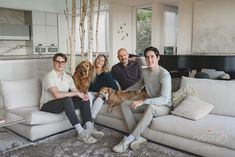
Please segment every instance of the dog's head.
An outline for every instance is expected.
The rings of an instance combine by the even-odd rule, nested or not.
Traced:
[[[99,90],[98,95],[99,96],[105,101],[107,101],[109,97],[113,92],[114,94],[114,90],[111,88],[105,87],[103,87]]]
[[[83,61],[79,64],[78,64],[75,70],[75,73],[78,73],[81,77],[85,78],[90,77],[88,76],[92,74],[93,67],[92,64],[88,61]]]

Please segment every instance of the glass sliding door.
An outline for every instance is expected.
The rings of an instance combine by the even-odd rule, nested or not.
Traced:
[[[164,31],[164,54],[177,54],[177,39],[178,21],[178,17],[177,13],[178,11],[177,7],[166,5],[165,4],[164,18],[165,24]]]
[[[145,8],[138,8],[136,11],[136,54],[139,55],[143,55],[143,52],[145,48],[151,45],[151,29],[152,13],[152,9],[151,7],[147,7]]]

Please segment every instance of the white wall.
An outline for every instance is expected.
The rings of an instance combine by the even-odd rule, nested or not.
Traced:
[[[109,26],[111,28],[109,31],[109,55],[110,61],[109,59],[110,65],[112,65],[118,62],[117,55],[117,53],[116,53],[119,48],[126,48],[129,53],[133,53],[132,48],[132,7],[121,5],[122,4],[111,3],[109,7],[110,12],[109,17],[110,15]]]
[[[52,12],[57,12],[58,10],[59,3],[63,1],[66,2],[63,0],[1,0],[0,3],[0,7],[9,8],[19,9],[26,10],[36,10]]]
[[[198,0],[194,2],[194,10],[193,33],[193,52],[196,53],[224,54],[228,54],[235,53],[235,22],[234,18],[235,12],[235,0],[210,0],[198,1]]]
[[[164,50],[164,42],[163,38],[164,34],[164,4],[154,1],[152,5],[152,22],[151,45],[155,47],[157,47],[160,52],[160,54],[163,54]]]
[[[42,59],[18,60],[1,60],[0,63],[0,80],[17,80],[37,77],[43,77],[45,74],[46,73],[52,69],[52,59],[50,58],[46,59]]]
[[[191,54],[192,32],[193,11],[193,0],[179,0],[178,3],[178,26],[177,43],[177,54]]]

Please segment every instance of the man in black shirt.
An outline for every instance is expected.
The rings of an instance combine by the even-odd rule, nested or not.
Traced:
[[[141,72],[141,66],[138,61],[129,60],[129,55],[125,48],[120,48],[117,53],[117,56],[120,62],[114,65],[111,70],[112,76],[117,80],[120,85],[122,90],[124,90],[134,84],[139,81]]]

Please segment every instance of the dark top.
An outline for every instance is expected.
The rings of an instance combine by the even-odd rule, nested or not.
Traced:
[[[117,80],[120,85],[122,90],[124,90],[134,84],[139,81],[141,73],[141,67],[139,63],[135,61],[129,61],[126,68],[123,64],[119,63],[113,66],[111,72],[113,77]]]
[[[89,87],[89,91],[94,92],[98,92],[101,87],[109,87],[117,90],[118,89],[117,85],[114,80],[110,72],[104,72],[98,75],[97,73],[95,81],[93,83],[92,81]]]

